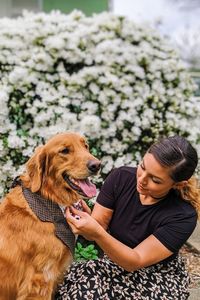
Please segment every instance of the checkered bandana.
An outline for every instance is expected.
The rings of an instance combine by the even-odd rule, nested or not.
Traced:
[[[44,199],[41,195],[37,193],[33,193],[28,189],[22,186],[22,189],[24,196],[30,207],[39,219],[44,222],[50,222],[54,224],[55,226],[55,233],[56,237],[60,239],[70,250],[73,256],[74,253],[75,243],[75,236],[71,230],[63,214],[61,209],[58,204],[55,203],[50,200]]]

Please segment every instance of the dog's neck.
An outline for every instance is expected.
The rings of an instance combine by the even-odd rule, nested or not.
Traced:
[[[23,186],[23,184],[19,177],[13,181],[12,188],[16,187],[17,186],[21,186],[24,197],[28,204],[30,208],[38,218],[40,220],[44,222],[50,222],[54,224],[55,228],[55,233],[56,237],[62,241],[70,250],[72,254],[73,255],[75,247],[75,237],[64,216],[65,207],[61,206],[54,202],[43,197],[38,193],[32,193],[31,190]]]
[[[59,205],[60,208],[64,216],[65,216],[65,211],[67,206]]]
[[[75,237],[65,218],[61,209],[58,204],[44,198],[39,194],[37,193],[33,193],[22,185],[22,189],[24,196],[30,207],[35,214],[41,221],[46,222],[50,222],[54,224],[55,228],[55,233],[56,237],[62,241],[71,251],[72,255],[74,253],[75,243]]]

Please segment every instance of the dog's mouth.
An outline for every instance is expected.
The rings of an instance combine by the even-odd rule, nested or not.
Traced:
[[[66,173],[63,177],[64,179],[70,187],[74,190],[79,194],[84,197],[88,198],[92,198],[92,197],[96,196],[96,187],[88,178],[82,179],[75,179],[70,176],[69,177]]]

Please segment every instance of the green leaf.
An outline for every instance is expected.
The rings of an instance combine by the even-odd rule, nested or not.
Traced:
[[[81,250],[83,248],[80,242],[78,242],[76,246],[77,246],[78,250]]]
[[[94,245],[92,244],[86,247],[87,252],[88,251],[90,251],[94,250]]]

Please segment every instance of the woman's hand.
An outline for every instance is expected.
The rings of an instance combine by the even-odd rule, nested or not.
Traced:
[[[87,214],[91,215],[91,210],[89,206],[87,205],[85,201],[81,199],[80,202],[81,200],[81,204],[84,212],[89,213]]]
[[[90,240],[94,240],[98,237],[98,233],[103,229],[100,224],[89,215],[88,212],[85,212],[78,210],[71,206],[66,209],[66,217],[67,221],[71,228],[74,234],[78,234],[83,236],[87,239]]]

